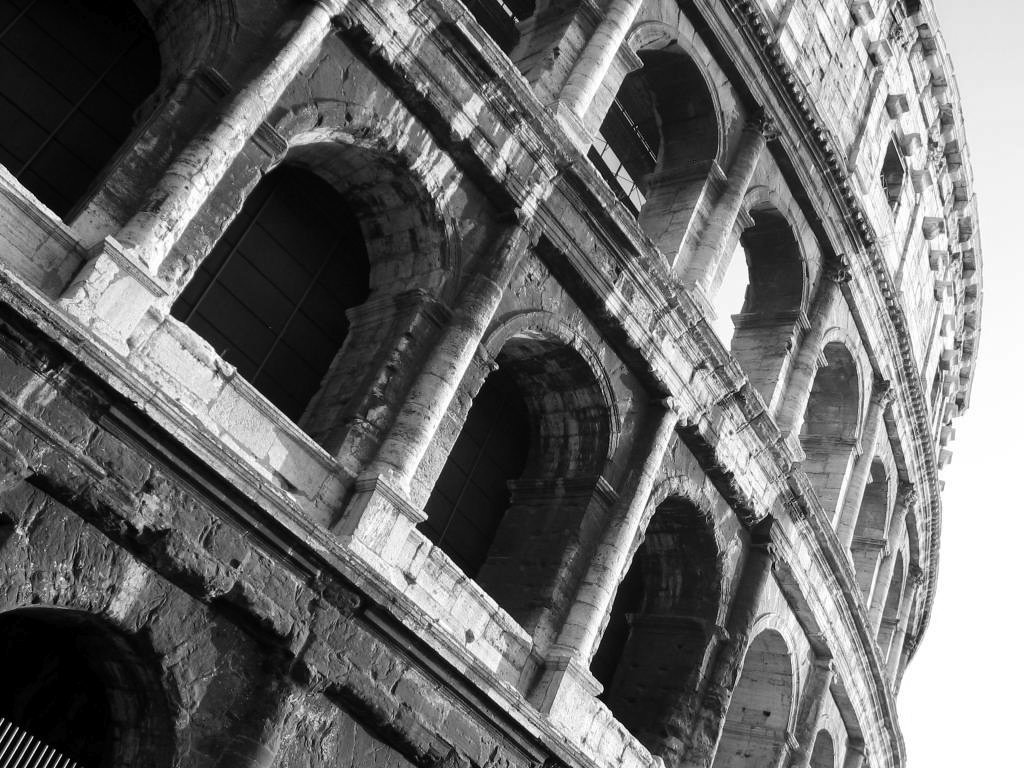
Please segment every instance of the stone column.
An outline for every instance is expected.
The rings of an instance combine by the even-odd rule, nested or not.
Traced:
[[[642,523],[656,476],[673,437],[678,417],[671,403],[657,405],[647,422],[648,428],[646,435],[638,435],[640,443],[635,450],[633,462],[634,469],[627,476],[608,525],[577,591],[571,608],[552,649],[552,655],[572,655],[587,669],[600,640],[600,633],[620,581],[625,571]]]
[[[834,672],[834,666],[830,658],[816,659],[802,695],[796,733],[797,747],[793,752],[788,763],[790,768],[805,768],[809,766],[819,728],[822,713]]]
[[[725,189],[717,202],[704,232],[683,273],[683,279],[686,284],[699,287],[706,298],[714,279],[734,226],[740,214],[743,202],[767,140],[777,134],[773,121],[761,112],[750,119],[744,127],[734,160],[729,170]]]
[[[509,230],[492,256],[481,256],[479,271],[471,277],[460,293],[452,316],[411,387],[407,396],[379,449],[376,458],[366,474],[385,476],[393,487],[407,493],[409,485],[471,362],[479,344],[497,309],[508,281],[530,243],[530,233],[526,225],[519,223]]]
[[[866,488],[870,479],[871,466],[875,456],[878,439],[884,424],[884,412],[896,396],[888,380],[883,379],[876,374],[873,385],[861,440],[861,452],[856,461],[848,483],[846,494],[837,528],[837,533],[842,547],[848,554],[853,541],[858,517]]]
[[[865,744],[861,741],[848,741],[846,752],[843,764],[843,768],[862,768],[865,758]]]
[[[557,114],[569,120],[574,131],[578,133],[589,107],[626,37],[644,0],[612,0],[603,19],[591,36],[569,74],[560,92],[556,106]]]
[[[349,0],[315,0],[296,21],[282,25],[277,43],[270,45],[277,53],[188,143],[150,190],[138,211],[114,237],[108,237],[89,250],[89,258],[64,289],[59,306],[124,353],[128,351],[127,339],[153,304],[173,300],[178,286],[167,286],[185,278],[193,265],[164,263],[176,242],[300,69],[317,55],[325,38],[332,32],[332,18],[339,14]]]
[[[822,351],[824,335],[829,321],[841,297],[841,285],[851,279],[845,256],[839,255],[835,261],[826,265],[824,273],[809,320],[809,326],[791,370],[785,393],[776,415],[777,424],[784,434],[799,435],[817,368],[817,360]]]
[[[909,576],[908,583],[911,587],[906,589],[900,606],[898,620],[889,649],[886,661],[886,672],[894,688],[898,670],[901,662],[909,623],[917,595],[923,582],[923,574],[920,569],[912,567]]]
[[[197,134],[176,158],[148,195],[140,209],[115,237],[144,266],[156,273],[173,246],[247,142],[263,122],[295,75],[319,53],[322,44],[333,29],[332,19],[347,5],[347,0],[315,0],[296,21],[282,25],[273,58],[240,89],[206,127]]]
[[[296,707],[297,689],[289,680],[282,680],[248,701],[249,707],[239,724],[236,733],[222,753],[216,764],[216,768],[273,768],[276,764],[286,720]]]
[[[917,493],[914,485],[908,482],[901,482],[898,489],[896,505],[890,523],[886,544],[886,553],[877,576],[872,594],[869,615],[869,625],[873,636],[877,636],[893,574],[898,549],[905,527],[904,523],[909,524],[909,517],[917,498]]]
[[[683,764],[687,766],[706,766],[710,765],[724,728],[726,718],[753,627],[758,616],[763,593],[772,571],[774,556],[770,542],[770,535],[774,520],[768,516],[757,524],[751,533],[752,541],[725,627],[727,636],[721,644],[713,662],[690,736],[690,742]]]

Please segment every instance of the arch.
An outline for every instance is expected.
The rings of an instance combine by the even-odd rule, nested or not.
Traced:
[[[887,658],[892,640],[899,618],[899,614],[903,595],[905,575],[904,555],[901,551],[896,554],[896,560],[886,594],[880,623],[877,635],[877,639],[880,655],[883,661]]]
[[[831,517],[835,512],[850,470],[858,433],[861,406],[860,397],[861,388],[856,361],[846,346],[841,341],[829,341],[821,352],[826,364],[817,369],[803,418],[800,439],[806,457],[803,466],[809,477],[826,513]]]
[[[625,76],[601,123],[588,156],[622,204],[637,218],[642,230],[651,237],[673,264],[685,236],[688,225],[722,149],[722,131],[716,94],[700,64],[680,45],[676,31],[659,22],[646,22],[632,30],[628,43],[638,55],[643,66]]]
[[[814,745],[809,764],[810,768],[835,768],[836,759],[834,745],[831,734],[827,730],[823,729],[816,734]]]
[[[890,507],[890,483],[884,460],[876,457],[872,462],[869,472],[869,478],[855,523],[851,550],[857,581],[865,600],[869,600],[871,589],[886,542],[886,523]]]
[[[369,263],[358,221],[343,199],[330,185],[304,168],[286,165],[275,170],[262,179],[172,308],[172,314],[208,340],[230,364],[289,418],[299,420],[350,332],[345,311],[364,302],[369,292]]]
[[[740,236],[741,249],[732,258],[743,255],[747,274],[747,285],[739,313],[732,316],[734,330],[730,346],[732,353],[748,375],[752,384],[767,402],[771,404],[776,389],[783,378],[785,364],[795,344],[795,336],[803,309],[806,271],[800,246],[790,223],[776,208],[760,204],[750,211],[752,223]]]
[[[420,530],[445,551],[524,627],[531,631],[564,610],[571,595],[571,581],[560,574],[578,563],[588,528],[598,523],[609,500],[601,478],[611,450],[611,409],[602,383],[578,348],[543,328],[521,328],[505,338],[495,358],[496,369],[487,375],[472,402],[424,508],[427,518]],[[506,439],[488,442],[483,436],[498,429]]]
[[[686,699],[699,689],[723,599],[722,556],[711,517],[686,498],[673,495],[658,504],[617,591],[600,644],[591,662],[591,671],[603,688],[602,698],[616,718],[656,754],[677,750],[679,742],[669,737],[686,727]]]
[[[82,0],[37,0],[27,3],[0,2],[0,70],[6,74],[0,87],[0,110],[6,117],[4,132],[0,133],[0,162],[44,204],[62,218],[67,217],[134,129],[137,111],[160,82],[161,62],[157,40],[145,18],[130,0],[93,3]]]
[[[0,656],[16,663],[9,664],[0,693],[0,715],[84,768],[117,768],[140,765],[169,766],[174,753],[173,727],[162,686],[143,649],[90,614],[68,609],[29,607],[0,612]]]
[[[739,678],[729,705],[722,736],[715,754],[712,768],[758,768],[777,764],[781,751],[785,747],[793,711],[795,677],[789,648],[782,634],[773,629],[766,629],[756,636],[746,650]]]

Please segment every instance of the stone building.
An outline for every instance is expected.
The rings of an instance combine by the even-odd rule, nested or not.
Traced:
[[[930,0],[1,0],[0,5],[0,646],[7,667],[0,696],[0,743],[27,766],[294,766],[898,768],[906,762],[894,699],[932,607],[941,523],[939,470],[949,459],[954,420],[969,404],[981,304],[977,212],[955,81]],[[737,275],[747,288],[731,307],[721,286]],[[732,316],[731,340],[710,324]]]

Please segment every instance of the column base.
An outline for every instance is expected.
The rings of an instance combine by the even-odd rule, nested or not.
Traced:
[[[89,259],[81,268],[60,297],[58,304],[63,310],[86,326],[122,354],[127,354],[130,346],[129,339],[145,315],[156,303],[168,295],[167,290],[134,255],[113,238],[108,236],[89,250]]]

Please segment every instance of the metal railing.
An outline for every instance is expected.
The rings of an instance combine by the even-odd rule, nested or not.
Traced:
[[[0,716],[0,768],[79,768],[78,764],[61,754],[56,750],[4,718]]]

